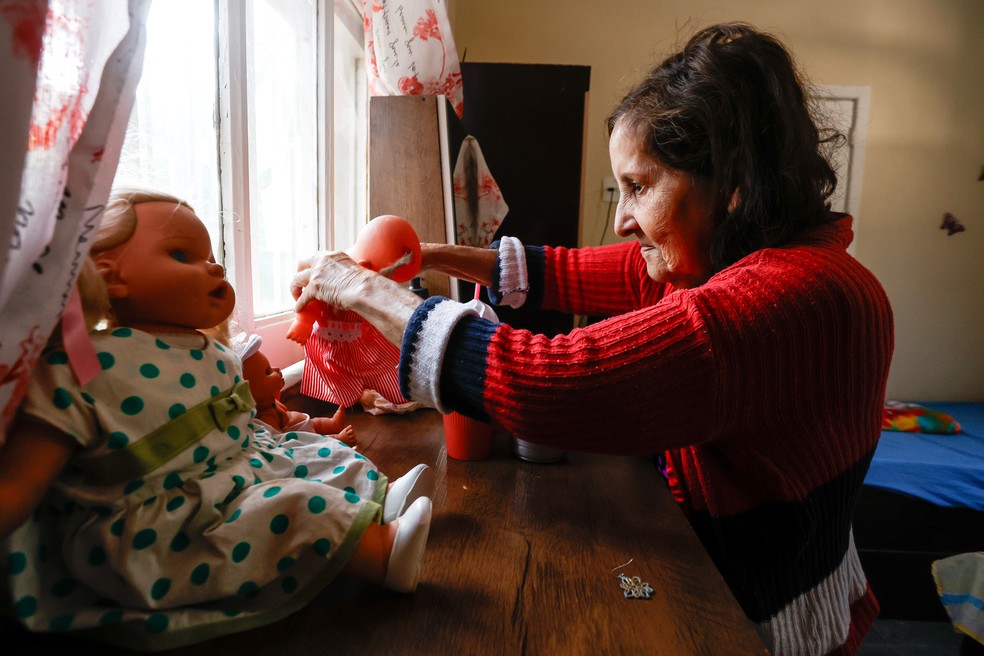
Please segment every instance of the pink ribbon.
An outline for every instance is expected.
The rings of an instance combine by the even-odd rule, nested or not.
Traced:
[[[78,286],[74,286],[61,319],[63,344],[67,354],[70,366],[80,385],[84,386],[94,378],[102,369],[86,328]]]

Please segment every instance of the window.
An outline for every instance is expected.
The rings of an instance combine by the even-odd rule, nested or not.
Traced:
[[[264,352],[280,367],[302,359],[301,349],[283,337],[293,315],[289,284],[298,260],[318,249],[348,246],[365,220],[366,95],[361,13],[354,0],[170,0],[152,4],[147,21],[147,41],[143,71],[125,140],[115,184],[158,188],[188,200],[208,227],[215,252],[237,292],[237,319],[240,329],[264,336]]]

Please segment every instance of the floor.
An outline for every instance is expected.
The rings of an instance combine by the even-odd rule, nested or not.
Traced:
[[[858,651],[856,656],[957,656],[961,654],[962,634],[955,631],[949,622],[892,620],[888,619],[878,619]]]

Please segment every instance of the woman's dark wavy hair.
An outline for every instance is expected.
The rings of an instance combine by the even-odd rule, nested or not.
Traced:
[[[844,138],[835,132],[823,137],[812,119],[803,84],[789,52],[777,39],[743,23],[726,23],[704,28],[693,36],[682,50],[663,61],[619,103],[607,119],[609,136],[619,120],[646,138],[648,152],[666,166],[703,177],[713,191],[714,236],[711,247],[711,262],[715,272],[762,248],[783,245],[806,228],[832,220],[828,200],[836,186],[836,175],[824,153],[826,144]]]

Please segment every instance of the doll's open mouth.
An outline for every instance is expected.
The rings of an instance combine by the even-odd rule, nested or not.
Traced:
[[[223,299],[226,297],[228,288],[228,283],[224,281],[208,295],[212,297],[219,299]]]

